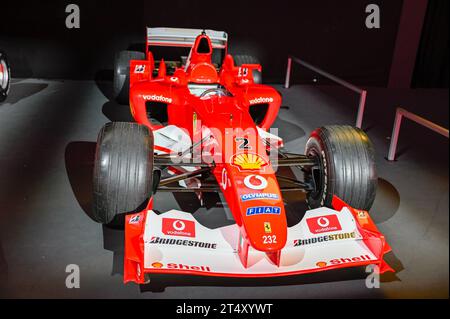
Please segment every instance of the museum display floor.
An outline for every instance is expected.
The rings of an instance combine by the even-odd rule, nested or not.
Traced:
[[[91,188],[90,184],[97,133],[106,121],[131,121],[128,108],[110,101],[110,82],[14,79],[9,97],[0,106],[0,297],[9,298],[324,298],[448,298],[449,268],[449,218],[448,143],[447,139],[409,121],[404,122],[400,136],[397,162],[386,161],[395,110],[399,106],[427,117],[448,128],[448,90],[393,90],[378,88],[368,88],[367,110],[363,127],[376,146],[379,178],[379,189],[371,214],[394,251],[385,258],[398,273],[382,275],[380,289],[367,289],[365,283],[365,269],[351,269],[283,278],[243,279],[156,275],[146,287],[122,283],[123,257],[123,231],[100,226],[90,218]],[[289,151],[302,152],[310,131],[322,125],[355,123],[358,98],[344,88],[332,86],[297,85],[287,90],[280,85],[273,85],[284,95],[283,107],[275,124]],[[161,211],[173,208],[193,212],[197,219],[206,226],[215,227],[232,222],[226,208],[219,204],[201,208],[194,195],[158,194],[155,199],[156,208]],[[79,265],[81,278],[79,289],[66,289],[66,267],[71,264]],[[303,194],[290,194],[285,197],[290,202],[287,216],[291,220],[304,209]]]

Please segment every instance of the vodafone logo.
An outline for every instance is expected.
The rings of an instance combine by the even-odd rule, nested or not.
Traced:
[[[244,184],[247,188],[255,190],[264,190],[268,185],[268,181],[264,177],[257,175],[248,175],[244,180]]]
[[[338,231],[342,230],[342,228],[339,221],[337,216],[335,215],[326,215],[328,216],[323,216],[312,218],[310,218],[306,220],[309,230],[314,234],[318,234],[330,232]]]
[[[162,223],[162,232],[167,235],[176,236],[191,237],[195,237],[195,224],[193,221],[177,219],[165,218],[163,218]]]
[[[271,103],[275,100],[271,97],[259,97],[254,99],[253,99],[248,102],[252,105],[257,104],[259,104]]]
[[[322,227],[328,227],[330,223],[328,218],[324,217],[322,217],[317,220],[318,225]]]
[[[152,95],[142,95],[142,98],[146,101],[153,101],[166,103],[171,104],[173,100],[172,99],[172,98],[165,97],[161,95],[158,95],[154,94]]]
[[[177,220],[173,222],[173,228],[178,231],[183,231],[186,227],[186,226],[184,222],[180,220]]]
[[[222,170],[221,181],[221,185],[224,190],[226,190],[229,184],[230,184],[230,180],[229,180],[227,171],[225,168]]]

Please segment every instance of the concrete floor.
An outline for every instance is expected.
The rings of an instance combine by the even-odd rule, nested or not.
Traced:
[[[367,289],[364,269],[352,269],[311,275],[269,279],[228,279],[187,276],[155,276],[151,284],[146,286],[122,283],[123,257],[123,231],[106,228],[92,221],[89,215],[91,196],[90,181],[96,136],[102,125],[111,120],[129,120],[128,108],[108,101],[110,83],[74,81],[48,81],[33,79],[15,79],[7,101],[0,105],[0,297],[7,298],[286,298],[449,298],[449,239],[448,140],[408,122],[403,125],[399,148],[399,161],[392,163],[385,161],[392,126],[394,107],[401,105],[448,127],[448,90],[402,90],[370,89],[364,127],[378,150],[379,188],[372,215],[394,250],[386,258],[398,273],[382,276],[381,289]],[[311,130],[318,126],[330,124],[350,124],[354,122],[357,97],[342,88],[325,86],[295,86],[289,90],[276,86],[284,95],[284,105],[289,107],[281,110],[276,125],[289,150],[301,152]],[[175,197],[171,194],[157,194],[155,201],[157,209],[180,208],[194,211],[199,221],[213,227],[230,222],[223,207],[201,208],[189,196]],[[78,264],[81,272],[81,289],[66,289],[66,269],[68,264]],[[299,195],[290,198],[298,204],[297,210],[304,208]]]

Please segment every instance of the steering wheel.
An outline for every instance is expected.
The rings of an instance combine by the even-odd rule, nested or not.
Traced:
[[[200,98],[208,96],[214,94],[220,96],[232,96],[230,92],[223,88],[214,88],[206,90],[200,95]]]

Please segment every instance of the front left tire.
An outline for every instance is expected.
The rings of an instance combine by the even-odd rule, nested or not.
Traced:
[[[127,213],[137,212],[144,209],[152,195],[153,186],[153,136],[151,132],[146,126],[135,123],[114,122],[105,124],[98,136],[94,165],[93,184],[93,218],[103,224],[121,224],[120,220]]]

